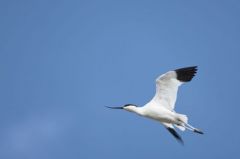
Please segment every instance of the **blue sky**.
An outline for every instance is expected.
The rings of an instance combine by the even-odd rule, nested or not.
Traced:
[[[215,158],[222,159],[239,157],[240,137],[239,118],[240,104],[239,100],[240,62],[240,20],[240,4],[238,0],[220,1],[180,1],[176,0],[170,1],[145,0],[137,1],[112,1],[108,0],[96,1],[10,1],[0,1],[0,71],[1,75],[0,82],[0,158],[9,159],[63,159],[67,158],[76,159],[82,158],[86,159],[101,158],[109,159],[136,158],[140,159],[153,158]],[[205,134],[200,135],[189,132],[179,132],[185,141],[185,146],[181,146],[159,123],[142,118],[128,112],[109,110],[104,106],[118,106],[128,103],[143,105],[151,99],[155,92],[155,77],[169,70],[192,65],[199,65],[199,72],[192,82],[185,85],[180,89],[176,106],[177,111],[188,115],[191,124],[204,130]]]

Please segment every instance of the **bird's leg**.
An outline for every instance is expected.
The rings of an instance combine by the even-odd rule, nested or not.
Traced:
[[[194,127],[187,123],[184,123],[184,124],[193,130],[196,129]]]
[[[192,131],[196,133],[202,134],[204,133],[200,130],[196,128],[195,128],[189,124],[188,123],[184,123],[185,128]]]
[[[185,124],[182,125],[187,129],[191,131],[194,131],[194,129],[190,127],[189,127]]]

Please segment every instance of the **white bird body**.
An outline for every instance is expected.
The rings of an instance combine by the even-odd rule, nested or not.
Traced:
[[[158,103],[153,100],[151,100],[151,101],[142,107],[130,106],[122,109],[124,109],[131,112],[134,112],[139,115],[142,116],[158,121],[162,123],[180,124],[179,121],[183,115],[167,109],[158,105]]]
[[[143,110],[143,116],[159,121],[162,123],[177,123],[177,114],[174,112],[167,109],[163,107],[160,107],[155,104],[158,104],[154,101],[152,101],[146,105],[142,108]]]
[[[178,133],[174,130],[174,126],[178,128],[183,131],[187,129],[200,134],[204,133],[198,129],[195,128],[188,124],[188,119],[186,115],[177,113],[174,111],[176,99],[177,99],[177,95],[178,89],[183,83],[191,81],[195,74],[197,70],[197,66],[192,66],[194,67],[188,67],[179,69],[172,71],[170,71],[164,74],[159,76],[156,80],[156,93],[152,100],[146,104],[142,107],[139,107],[135,105],[131,104],[127,104],[122,107],[109,107],[107,108],[119,109],[123,109],[154,120],[158,121],[164,125],[168,130],[176,139],[182,143],[183,143],[183,141]]]

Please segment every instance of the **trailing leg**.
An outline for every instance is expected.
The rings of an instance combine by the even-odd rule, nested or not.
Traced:
[[[186,128],[196,133],[203,134],[205,134],[199,129],[195,128],[189,124],[188,123],[184,123],[184,124],[186,127]],[[187,128],[187,127],[188,127],[189,128]]]

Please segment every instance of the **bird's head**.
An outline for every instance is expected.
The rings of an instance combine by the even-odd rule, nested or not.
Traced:
[[[108,107],[107,105],[107,108],[114,109],[122,109],[126,110],[130,112],[136,112],[137,105],[131,104],[126,104],[120,107]]]

